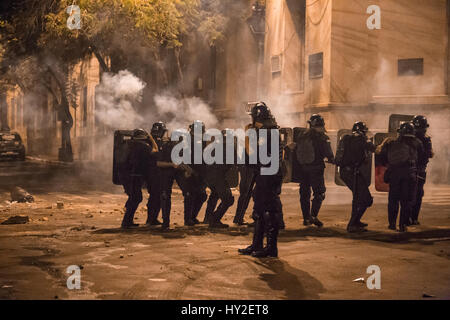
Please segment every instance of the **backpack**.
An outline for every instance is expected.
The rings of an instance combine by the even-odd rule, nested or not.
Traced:
[[[411,160],[411,147],[406,143],[401,141],[395,140],[389,146],[387,156],[389,165],[395,166],[399,166],[403,165],[407,163]]]
[[[357,137],[350,135],[345,135],[339,143],[343,143],[344,151],[343,153],[341,167],[350,166],[360,165],[364,162],[365,158],[365,150],[361,148],[363,147]]]
[[[315,150],[312,138],[309,134],[304,133],[299,136],[299,137],[297,141],[296,150],[296,158],[300,165],[306,165],[311,164],[314,162],[315,158]]]

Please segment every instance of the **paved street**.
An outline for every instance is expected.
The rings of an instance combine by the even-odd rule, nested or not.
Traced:
[[[0,299],[265,299],[421,299],[424,293],[435,297],[430,299],[450,299],[450,186],[427,186],[420,226],[411,228],[409,233],[401,234],[387,229],[386,194],[374,193],[375,205],[369,209],[363,220],[369,223],[369,232],[357,235],[347,235],[345,228],[349,215],[351,199],[348,189],[328,184],[328,194],[320,215],[325,228],[305,227],[301,224],[298,200],[298,187],[293,184],[284,185],[282,198],[287,229],[281,232],[279,242],[279,259],[257,259],[238,255],[236,250],[249,244],[252,235],[247,227],[232,226],[227,230],[210,230],[204,224],[190,229],[182,226],[182,197],[179,190],[173,190],[172,230],[166,232],[143,226],[136,230],[124,231],[119,228],[125,196],[120,188],[107,184],[102,188],[88,183],[55,183],[38,187],[30,185],[27,189],[36,198],[32,204],[9,203],[10,196],[7,188],[2,189],[0,195],[0,222],[13,215],[27,215],[32,221],[21,225],[0,225]],[[369,290],[364,283],[353,282],[355,278],[368,277],[366,270],[369,265],[378,265],[381,269],[381,290]],[[68,290],[66,268],[71,265],[81,265],[81,290]],[[136,221],[144,224],[146,218],[145,205],[141,205]],[[231,224],[235,207],[225,216],[225,222]],[[56,209],[56,201],[64,202],[64,209]]]

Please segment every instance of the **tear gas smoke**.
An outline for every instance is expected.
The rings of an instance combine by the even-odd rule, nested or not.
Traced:
[[[207,128],[216,127],[219,123],[218,119],[213,113],[209,105],[205,103],[202,99],[195,97],[183,98],[179,99],[168,93],[164,94],[159,94],[154,97],[154,102],[158,116],[164,121],[166,121],[167,127],[172,130],[176,130],[185,128],[195,120],[202,120]]]
[[[121,70],[118,74],[104,73],[96,93],[96,118],[104,124],[115,129],[126,129],[133,128],[138,124],[140,124],[143,120],[142,116],[136,111],[136,105],[142,100],[143,90],[146,85],[144,82],[127,70]]]

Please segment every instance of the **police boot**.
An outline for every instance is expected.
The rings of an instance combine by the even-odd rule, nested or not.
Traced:
[[[319,227],[319,228],[323,226],[323,224],[318,218],[318,209],[321,207],[317,208],[317,211],[315,210],[312,210],[311,215],[311,222],[318,227]],[[313,204],[313,209],[314,209],[314,205]]]
[[[361,219],[365,212],[367,208],[365,207],[359,207],[358,210],[358,215],[356,223],[357,226],[363,227],[367,227],[368,225],[367,223],[361,222]]]
[[[242,249],[238,249],[238,252],[243,255],[250,255],[253,253],[251,252],[262,250],[263,246],[264,228],[264,224],[263,219],[264,218],[260,217],[255,221],[254,227],[254,231],[252,244],[246,248]]]
[[[313,216],[312,219],[312,223],[318,227],[319,227],[319,228],[323,226],[323,224],[318,218]]]
[[[195,225],[191,218],[192,214],[193,201],[192,196],[190,193],[187,193],[184,198],[184,225],[187,226],[193,226]]]
[[[277,240],[279,229],[278,223],[277,219],[279,219],[278,215],[272,214],[271,213],[270,221],[271,219],[270,224],[267,233],[267,245],[264,249],[256,251],[255,250],[252,254],[253,257],[278,257]]]
[[[204,217],[203,224],[208,224],[210,219],[210,216],[209,212],[206,212]]]
[[[350,225],[352,226],[347,226],[347,231],[350,233],[356,233],[365,232],[368,230],[364,228],[364,227],[356,225]]]
[[[129,207],[127,208],[126,208],[124,216],[121,224],[121,228],[128,229],[126,228],[131,228],[139,226],[140,225],[136,224],[133,222],[134,216],[136,209],[132,210],[134,209]]]
[[[361,212],[365,212],[359,207],[355,207],[353,206],[351,217],[349,222],[347,226],[347,231],[350,232],[359,232],[364,231],[364,227],[368,226],[367,225],[360,222],[359,220],[362,216]]]
[[[155,226],[162,225],[162,221],[161,223],[158,219],[154,219],[148,218],[146,222],[146,225],[153,226]]]
[[[227,228],[230,226],[227,224],[225,224],[220,221],[214,220],[209,223],[209,227],[212,228]]]

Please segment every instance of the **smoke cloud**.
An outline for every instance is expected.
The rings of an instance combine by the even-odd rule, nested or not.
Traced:
[[[178,98],[168,93],[166,94],[161,94],[155,95],[154,100],[157,113],[161,120],[166,121],[167,127],[172,130],[184,129],[195,120],[202,120],[207,128],[215,128],[220,124],[217,118],[213,113],[209,105],[207,104],[201,99],[197,97],[182,98]]]
[[[96,96],[96,117],[99,121],[108,126],[117,129],[126,129],[133,128],[142,122],[143,118],[136,110],[137,104],[142,101],[143,91],[146,85],[143,81],[127,70],[121,70],[118,74],[104,73],[98,88]]]

